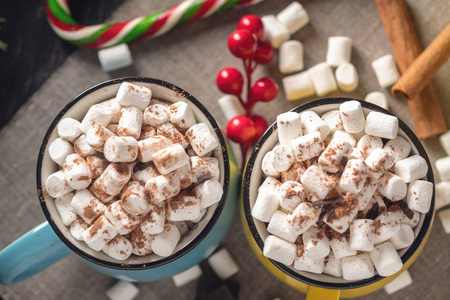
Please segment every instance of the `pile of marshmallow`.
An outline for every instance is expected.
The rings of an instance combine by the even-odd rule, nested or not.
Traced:
[[[45,188],[49,195],[54,198],[63,223],[70,228],[70,233],[76,240],[83,241],[95,251],[102,251],[114,259],[125,260],[132,254],[139,256],[154,254],[164,257],[171,255],[183,235],[187,233],[189,227],[203,218],[210,206],[220,201],[224,190],[219,182],[220,172],[218,159],[210,156],[219,142],[206,124],[197,122],[189,105],[182,101],[174,103],[164,100],[152,99],[152,91],[148,88],[124,82],[120,86],[115,98],[91,106],[81,122],[71,118],[62,119],[57,126],[58,136],[48,147],[48,155],[61,169],[47,177]]]
[[[433,184],[425,179],[429,168],[424,158],[411,152],[411,144],[398,133],[398,119],[393,116],[373,111],[365,117],[359,101],[346,101],[338,109],[324,113],[321,117],[312,111],[282,113],[278,116],[277,123],[279,143],[263,157],[261,168],[266,177],[259,189],[257,197],[252,209],[252,216],[257,220],[267,223],[267,230],[270,235],[265,239],[263,255],[297,270],[342,277],[346,280],[359,280],[373,277],[376,270],[380,276],[389,276],[399,271],[403,264],[397,251],[410,246],[415,238],[414,227],[419,223],[420,215],[429,211],[433,194]]]

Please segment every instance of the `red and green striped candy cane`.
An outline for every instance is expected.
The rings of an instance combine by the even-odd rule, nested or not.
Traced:
[[[244,5],[255,4],[264,0],[186,0],[166,10],[145,16],[114,24],[82,25],[78,24],[72,17],[68,5],[68,0],[47,0],[47,4],[46,9],[49,22],[52,28],[58,36],[72,44],[82,47],[89,48],[103,48],[142,39],[157,37],[175,28],[187,23],[191,23],[199,19],[205,18],[217,12],[225,10],[237,5]]]

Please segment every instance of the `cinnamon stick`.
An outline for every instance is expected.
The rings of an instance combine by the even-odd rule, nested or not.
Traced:
[[[392,88],[391,91],[394,96],[402,96],[407,100],[417,97],[420,91],[422,91],[426,84],[430,83],[431,79],[440,68],[447,60],[450,56],[450,23],[438,36],[419,56],[408,68]]]
[[[375,0],[376,5],[382,20],[385,30],[390,41],[397,64],[402,75],[421,53],[421,47],[416,34],[408,9],[404,0]],[[447,126],[438,100],[433,87],[432,83],[428,83],[420,93],[408,102],[416,128],[418,137],[424,139],[430,138],[447,131]]]

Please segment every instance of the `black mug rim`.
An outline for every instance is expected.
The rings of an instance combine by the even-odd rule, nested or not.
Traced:
[[[123,77],[102,82],[85,90],[72,99],[69,103],[64,106],[54,119],[48,129],[41,144],[37,162],[36,176],[37,190],[39,200],[44,214],[48,222],[54,231],[64,244],[76,254],[88,261],[106,268],[122,270],[146,270],[162,266],[178,259],[188,253],[198,245],[209,233],[215,225],[220,216],[225,205],[229,190],[230,176],[230,168],[228,151],[224,137],[216,121],[206,108],[202,105],[200,101],[180,87],[162,80],[146,77]],[[41,172],[43,162],[43,158],[51,135],[55,130],[58,123],[65,115],[69,109],[88,95],[102,88],[113,85],[122,83],[125,82],[139,83],[139,82],[155,84],[177,92],[187,99],[197,107],[208,120],[213,128],[218,138],[224,162],[224,173],[223,188],[224,192],[219,202],[213,215],[203,230],[192,240],[181,249],[172,255],[150,262],[138,264],[133,264],[115,263],[103,260],[89,254],[83,251],[71,243],[60,230],[52,218],[46,204],[46,197],[43,186]]]
[[[434,178],[431,164],[427,154],[423,146],[418,138],[414,133],[401,119],[396,116],[399,122],[399,126],[412,142],[417,149],[419,155],[425,159],[428,166],[427,180],[433,183],[433,191],[432,202],[429,210],[426,214],[421,228],[413,243],[401,258],[404,265],[414,254],[422,243],[431,225],[434,212],[435,198],[434,183]],[[263,144],[278,127],[275,121],[261,137],[253,149],[248,159],[243,179],[243,202],[245,217],[253,238],[261,251],[263,251],[264,243],[256,228],[256,226],[251,213],[249,197],[251,175],[256,158]],[[273,260],[269,259],[277,268],[287,275],[299,281],[316,287],[336,289],[353,289],[363,287],[374,283],[386,278],[377,274],[371,278],[343,283],[332,283],[315,280],[301,275],[283,264]],[[383,108],[374,104],[356,99],[344,97],[331,97],[327,98],[323,98],[308,102],[289,110],[295,112],[300,112],[320,106],[334,104],[340,104],[346,101],[356,100],[361,103],[362,107],[394,116],[395,115]]]

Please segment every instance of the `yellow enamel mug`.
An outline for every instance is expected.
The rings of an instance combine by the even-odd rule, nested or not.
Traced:
[[[269,234],[266,228],[266,224],[255,219],[251,215],[251,211],[256,200],[258,189],[262,182],[263,176],[261,165],[264,155],[274,147],[278,141],[277,126],[275,122],[268,129],[254,147],[248,159],[244,173],[242,187],[241,217],[246,236],[253,250],[263,265],[281,281],[298,290],[307,294],[307,299],[327,299],[350,298],[366,295],[379,289],[391,281],[410,266],[417,258],[425,245],[430,233],[434,215],[434,192],[429,212],[421,215],[418,225],[414,229],[415,239],[412,245],[399,251],[403,264],[402,270],[391,276],[387,277],[376,275],[367,279],[356,281],[350,281],[324,274],[315,274],[297,270],[267,258],[263,254],[264,241]],[[405,138],[411,145],[411,153],[422,156],[428,164],[428,172],[425,179],[435,184],[430,162],[425,150],[417,137],[407,125],[399,119],[399,135]],[[338,109],[341,103],[355,99],[343,98],[325,98],[306,103],[291,110],[300,113],[307,110],[315,111],[319,116],[328,111]],[[367,102],[361,101],[365,116],[371,111],[376,111],[391,115],[391,113],[378,106]]]

